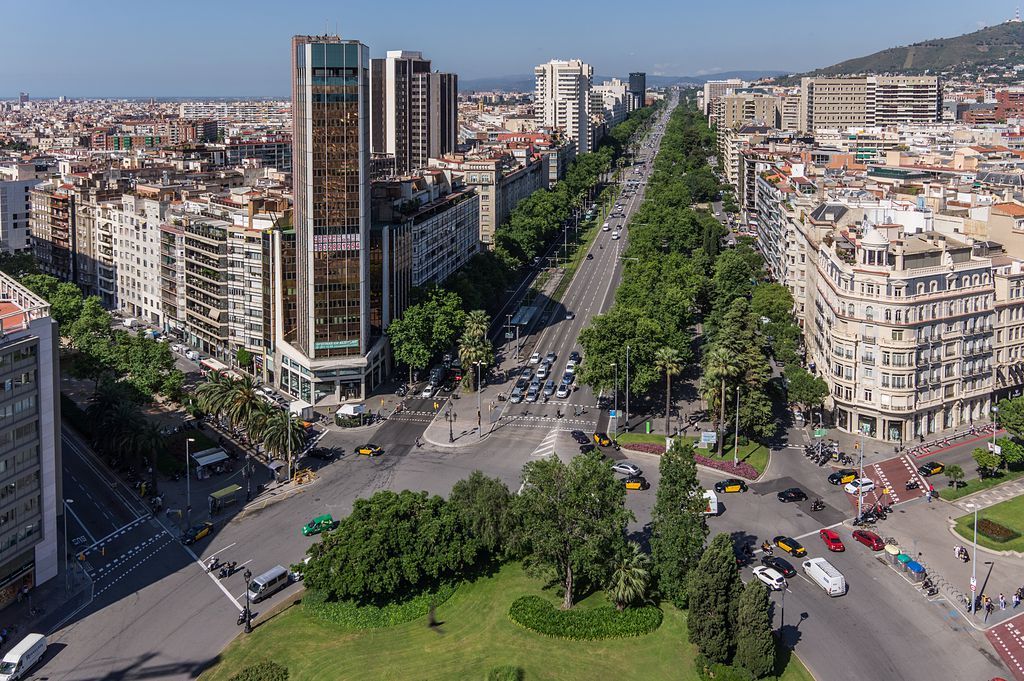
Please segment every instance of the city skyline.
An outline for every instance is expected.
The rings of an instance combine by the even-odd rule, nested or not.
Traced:
[[[630,71],[643,71],[652,76],[702,76],[752,68],[799,72],[887,48],[932,38],[959,35],[1012,17],[1015,4],[1001,1],[969,14],[951,0],[938,0],[925,15],[918,8],[869,1],[850,14],[842,8],[795,0],[787,12],[759,18],[758,22],[734,22],[736,12],[757,11],[757,6],[745,0],[731,6],[661,7],[650,1],[631,4],[628,17],[615,5],[600,0],[585,17],[568,5],[527,1],[518,6],[524,19],[536,9],[547,21],[523,23],[512,18],[474,23],[466,16],[457,24],[446,16],[426,14],[420,6],[400,0],[384,23],[376,7],[355,5],[341,13],[326,2],[310,3],[298,14],[292,6],[275,4],[204,6],[203,21],[189,23],[160,35],[134,27],[167,23],[159,8],[116,2],[99,17],[72,3],[56,2],[64,22],[50,22],[55,6],[19,6],[20,22],[8,22],[0,30],[0,39],[10,52],[27,57],[0,64],[0,98],[12,98],[24,90],[36,97],[288,97],[288,35],[332,32],[368,45],[371,57],[383,57],[388,50],[417,50],[431,55],[434,69],[459,74],[461,84],[477,79],[529,75],[535,65],[553,59],[581,59],[594,65],[595,74],[623,77]],[[26,26],[47,24],[47,39],[31,38]],[[93,69],[85,74],[67,64],[91,64]],[[849,30],[837,33],[828,29],[839,22]],[[879,24],[874,9],[885,13],[888,20]],[[96,40],[103,30],[109,30],[111,40]],[[771,35],[790,36],[791,40],[770,41]],[[494,50],[495,40],[506,43],[506,49]]]

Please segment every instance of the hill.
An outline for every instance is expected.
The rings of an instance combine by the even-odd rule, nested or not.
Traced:
[[[717,79],[740,78],[746,80],[756,80],[762,78],[783,75],[789,72],[774,70],[745,70],[724,72],[695,76],[661,76],[648,74],[646,80],[648,87],[665,87],[678,84],[692,84],[701,85],[709,79]],[[460,80],[459,89],[464,92],[499,90],[511,92],[532,92],[534,88],[534,76],[530,75],[514,75]],[[628,73],[618,76],[595,75],[592,80],[596,85],[617,76],[624,81],[628,80]]]
[[[808,76],[842,75],[868,73],[900,73],[910,75],[926,73],[939,73],[962,69],[974,70],[997,64],[1003,60],[1024,59],[1024,22],[1007,22],[955,37],[932,39],[906,46],[890,48],[873,54],[848,60],[804,74]]]

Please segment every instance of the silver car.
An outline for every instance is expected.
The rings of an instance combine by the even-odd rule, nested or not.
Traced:
[[[639,476],[642,472],[637,465],[624,461],[613,463],[612,468],[614,472],[629,476]]]
[[[544,396],[549,397],[553,395],[556,391],[556,387],[555,383],[553,379],[548,379],[544,385],[543,394]]]

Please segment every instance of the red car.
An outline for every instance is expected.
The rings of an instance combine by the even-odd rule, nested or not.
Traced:
[[[821,529],[819,535],[829,550],[835,552],[841,552],[845,550],[845,547],[838,534],[834,531],[830,529]]]
[[[873,551],[881,551],[884,547],[884,543],[880,537],[873,532],[866,530],[856,530],[851,534],[855,540],[865,545]]]

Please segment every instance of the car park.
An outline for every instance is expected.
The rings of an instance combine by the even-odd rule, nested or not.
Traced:
[[[772,568],[762,565],[753,568],[753,574],[756,578],[767,586],[770,590],[781,590],[785,589],[787,585],[786,580],[783,575]]]
[[[852,534],[854,540],[866,546],[873,551],[879,551],[883,549],[885,545],[881,538],[875,533],[871,531],[858,529],[853,531]]]
[[[181,536],[181,542],[186,545],[190,545],[212,533],[213,525],[212,521],[205,521],[193,526],[184,531]]]
[[[870,478],[858,478],[845,485],[844,490],[849,494],[864,494],[875,489],[875,484]]]
[[[580,353],[577,351],[572,351],[569,356],[569,361],[575,362],[577,365],[580,363],[582,358]]]
[[[735,493],[744,492],[748,489],[747,485],[744,481],[733,478],[732,478],[716,482],[713,489],[718,493]]]
[[[830,551],[837,552],[845,551],[845,547],[840,537],[833,529],[824,528],[819,531],[819,536]]]
[[[365,444],[355,448],[355,454],[373,457],[383,454],[383,448],[378,445],[370,443]]]
[[[643,476],[631,476],[624,479],[623,482],[625,489],[630,490],[645,490],[649,488],[649,484]]]
[[[844,485],[851,482],[857,478],[857,471],[850,469],[843,469],[833,473],[828,476],[828,482],[833,485]]]
[[[773,538],[773,544],[783,551],[795,557],[801,557],[807,554],[806,549],[796,540],[790,537],[781,535]]]
[[[768,555],[764,555],[761,559],[762,564],[777,571],[787,578],[793,577],[797,574],[795,568],[787,561],[780,557]]]
[[[780,491],[777,495],[778,502],[788,503],[804,501],[808,498],[805,492],[797,487],[793,487]]]
[[[575,361],[569,360],[566,365],[565,372],[567,374],[575,374],[576,369],[577,365]]]
[[[320,533],[326,530],[334,528],[334,519],[330,514],[326,514],[314,518],[301,528],[303,536],[309,536]]]
[[[571,385],[574,381],[575,376],[574,373],[567,373],[569,372],[563,374],[562,380],[561,382],[566,385]]]
[[[556,391],[556,398],[567,398],[570,393],[570,385],[563,383],[559,385]]]
[[[617,473],[629,476],[640,476],[642,472],[638,466],[629,462],[620,461],[614,463],[612,466],[612,470]]]
[[[928,477],[942,473],[945,469],[945,464],[936,461],[932,461],[920,465],[917,470],[919,474],[925,477]]]

